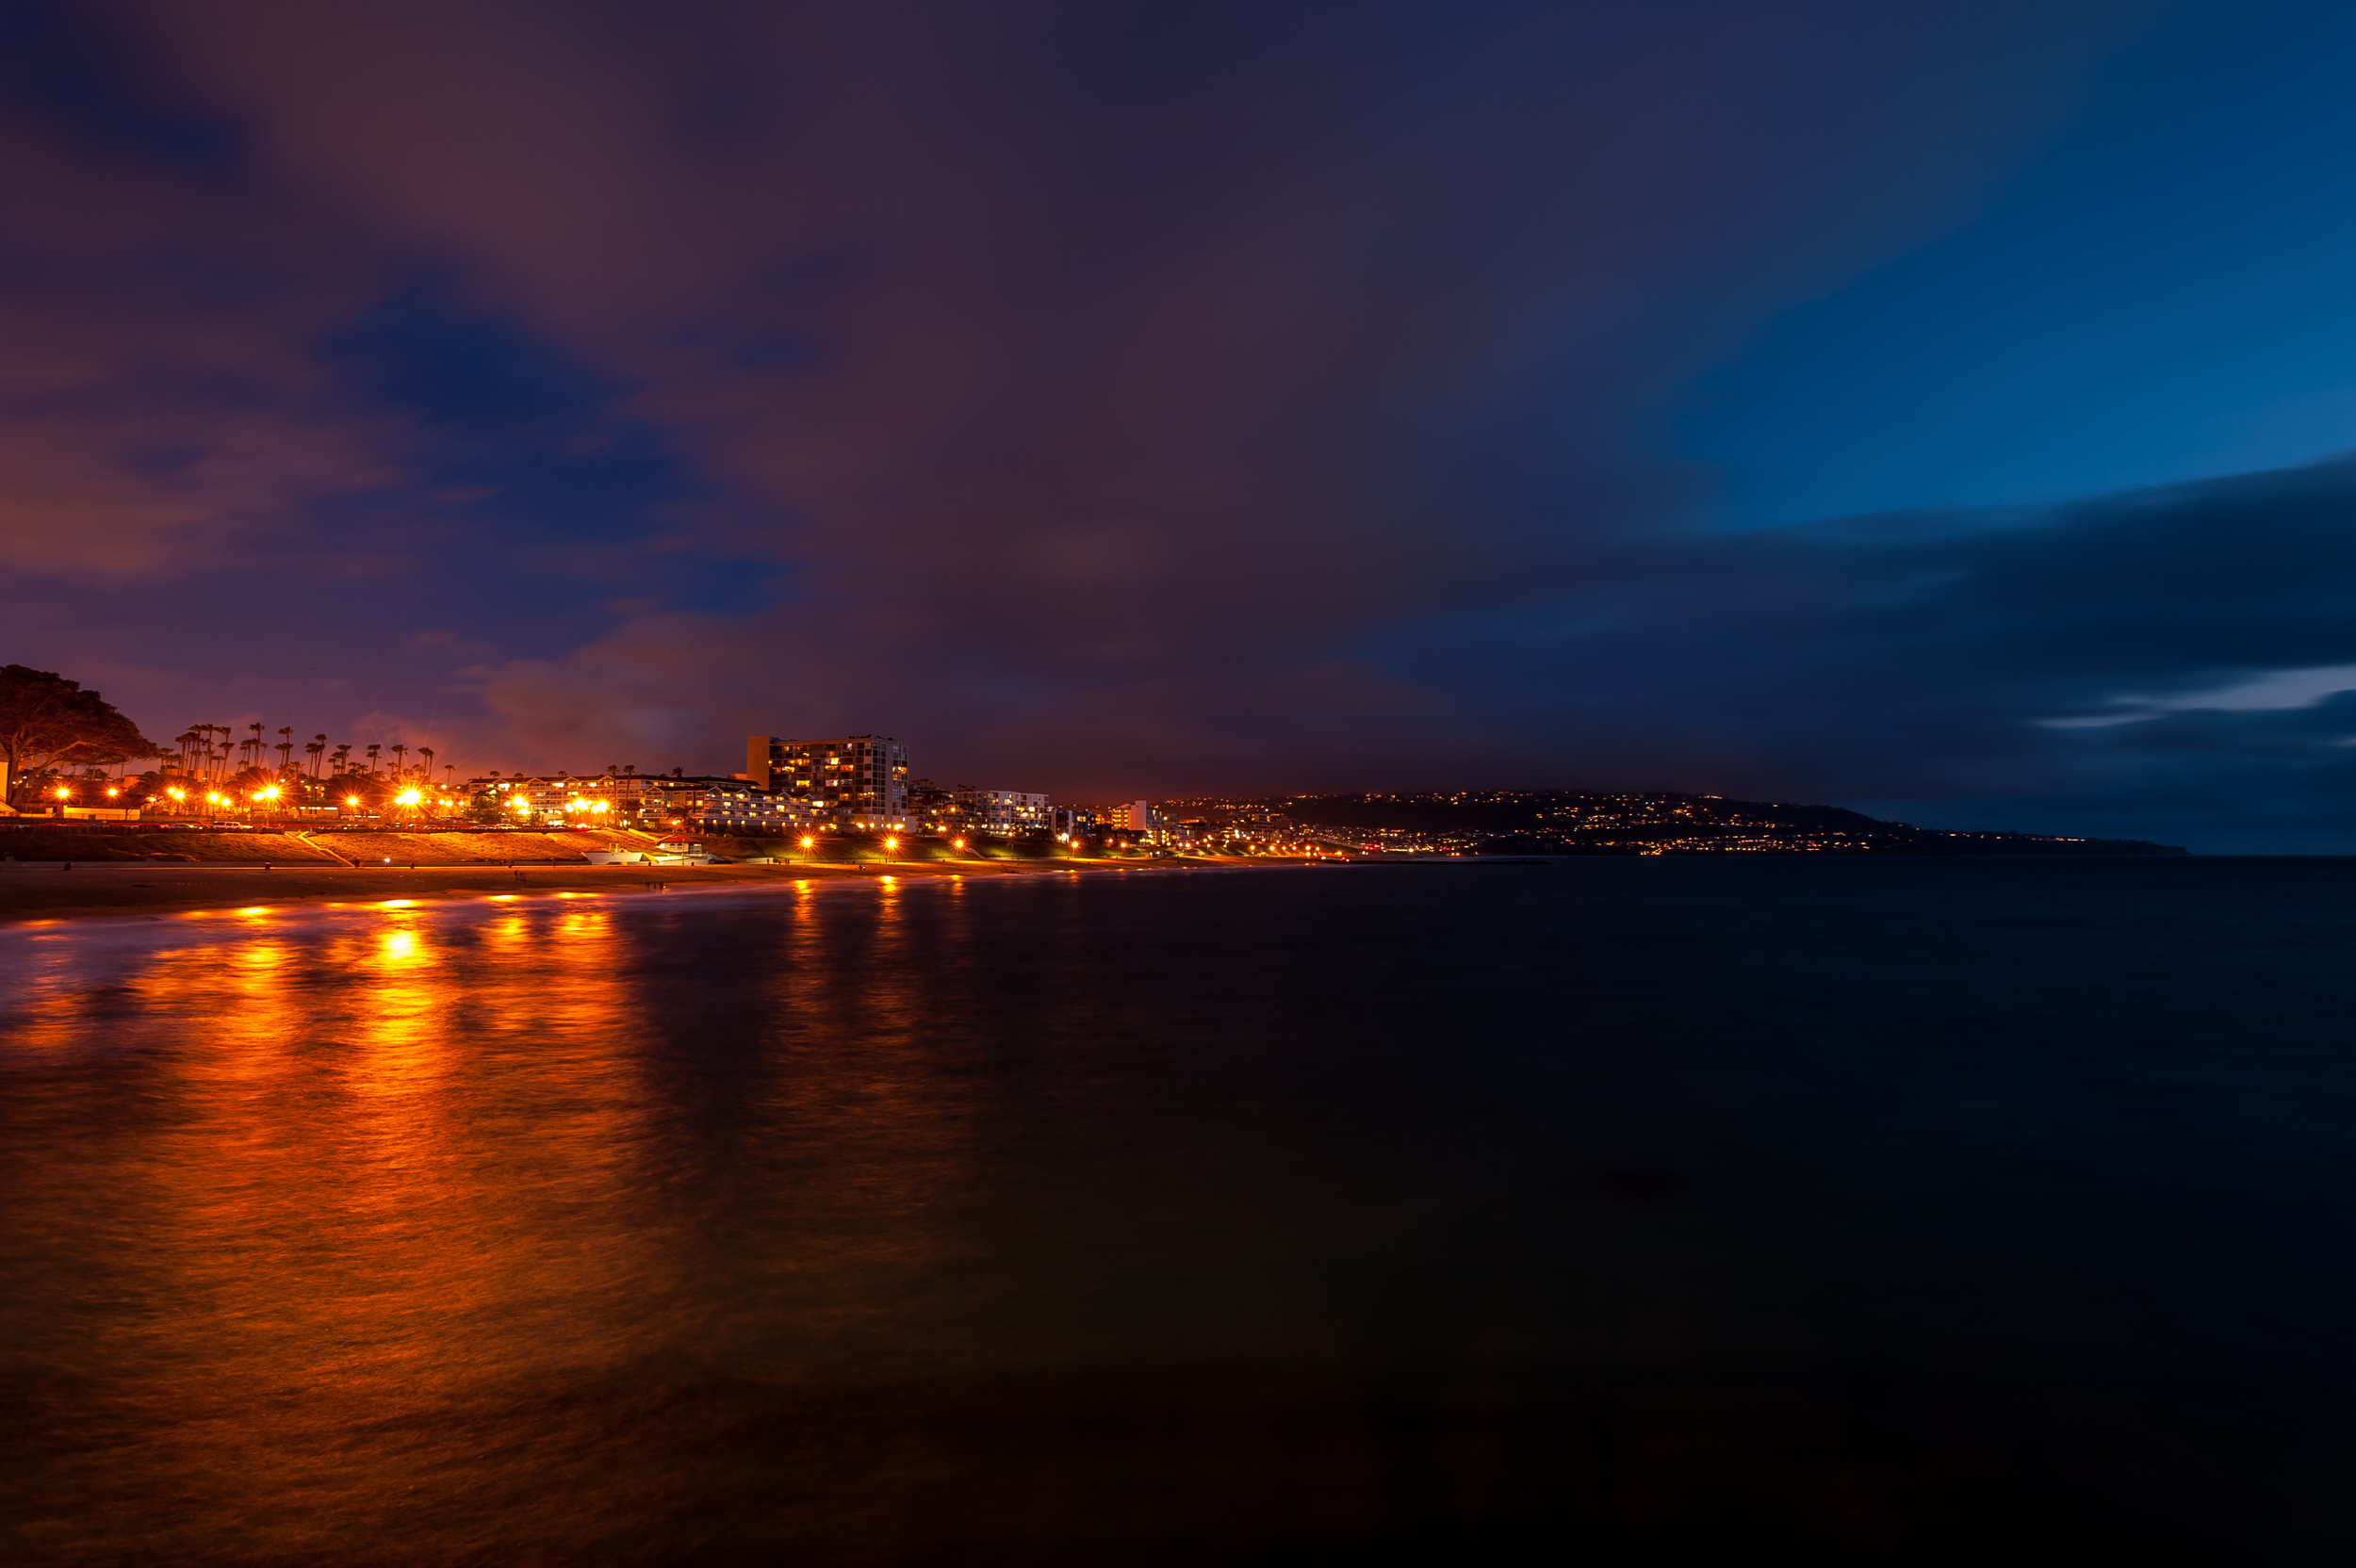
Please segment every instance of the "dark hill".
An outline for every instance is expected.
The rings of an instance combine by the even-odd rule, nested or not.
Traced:
[[[1489,791],[1415,794],[1353,793],[1233,803],[1233,808],[1278,816],[1325,835],[1394,848],[1495,854],[1851,853],[1927,855],[2184,855],[2184,849],[2143,841],[1923,829],[1832,806],[1749,801],[1663,792]]]

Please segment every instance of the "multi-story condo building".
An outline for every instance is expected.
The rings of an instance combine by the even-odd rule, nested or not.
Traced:
[[[747,740],[746,776],[754,784],[806,803],[817,821],[851,828],[906,828],[911,825],[908,814],[908,771],[906,746],[892,738],[874,735],[813,740],[754,735]]]
[[[803,804],[732,777],[621,775],[575,776],[562,774],[550,776],[485,777],[468,782],[476,799],[491,806],[499,820],[520,826],[629,826],[662,831],[747,834],[782,833],[813,820]]]
[[[1050,811],[1047,794],[1015,791],[961,787],[954,792],[968,825],[984,833],[1008,835],[1050,827]]]
[[[649,829],[676,833],[726,834],[753,837],[784,833],[817,820],[805,801],[759,787],[740,778],[706,776],[697,777],[653,777],[640,780],[640,824]]]
[[[1159,841],[1164,822],[1150,801],[1138,800],[1118,803],[1099,813],[1099,821],[1107,826],[1143,834],[1152,841]]]
[[[908,795],[908,810],[913,828],[919,832],[951,835],[963,832],[969,825],[956,792],[940,786],[930,779],[911,780]]]
[[[474,799],[495,807],[499,820],[520,827],[559,825],[623,826],[636,812],[635,787],[646,781],[635,777],[558,776],[493,776],[470,779],[466,787]]]

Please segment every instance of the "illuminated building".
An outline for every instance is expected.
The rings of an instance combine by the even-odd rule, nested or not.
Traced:
[[[639,818],[649,826],[695,832],[755,836],[781,833],[815,821],[809,803],[736,777],[700,776],[692,778],[657,776],[637,778]]]
[[[1016,791],[960,787],[954,792],[966,825],[980,831],[999,835],[1013,835],[1036,829],[1047,829],[1052,825],[1047,794]]]
[[[1105,825],[1149,835],[1153,834],[1161,825],[1158,815],[1150,801],[1138,800],[1115,804],[1101,814],[1100,819]]]
[[[816,820],[847,828],[910,828],[907,747],[892,737],[863,735],[833,739],[793,739],[769,736],[748,737],[744,781],[805,803]]]

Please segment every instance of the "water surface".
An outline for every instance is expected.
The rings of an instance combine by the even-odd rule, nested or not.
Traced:
[[[16,1562],[1233,1562],[1710,1559],[1772,1545],[1909,1561],[2060,1549],[2159,1561],[2341,1561],[2350,1555],[2356,1257],[2355,863],[2330,861],[1579,861],[1538,867],[1366,867],[812,887],[791,892],[84,923],[0,932],[0,1554]]]

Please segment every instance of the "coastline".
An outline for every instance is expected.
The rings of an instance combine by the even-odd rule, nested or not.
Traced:
[[[172,864],[75,863],[72,872],[32,863],[0,872],[0,925],[19,925],[90,918],[235,912],[260,906],[283,910],[405,903],[481,902],[566,894],[622,896],[788,887],[797,882],[872,883],[886,877],[911,879],[1058,875],[1187,868],[1215,869],[1295,862],[1191,858],[1180,860],[1099,860],[869,862],[799,865],[596,866],[581,864],[396,868],[326,866],[312,862],[264,868],[251,863]]]

